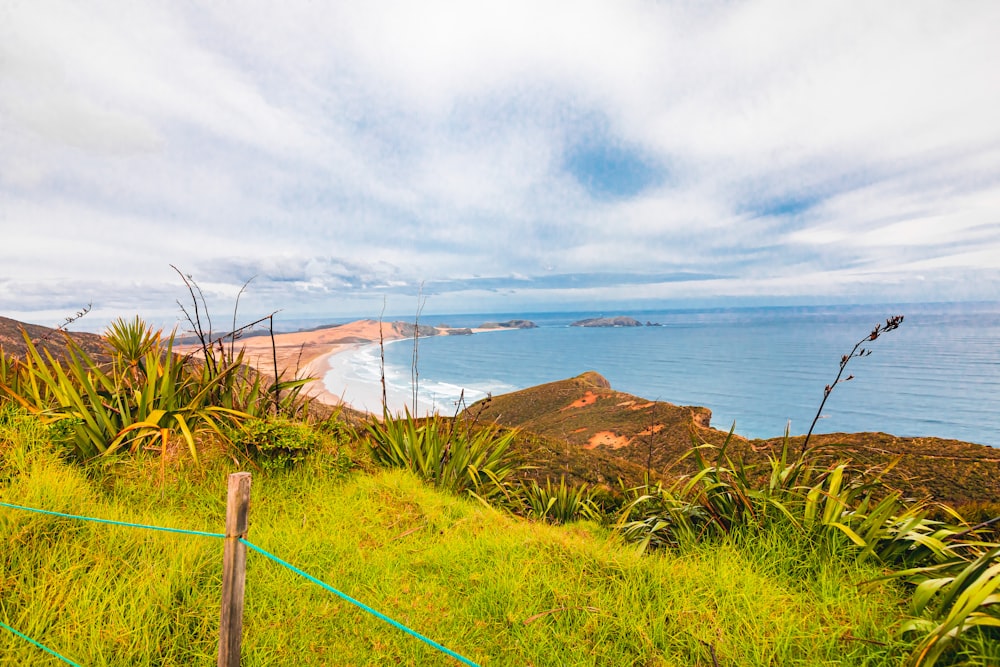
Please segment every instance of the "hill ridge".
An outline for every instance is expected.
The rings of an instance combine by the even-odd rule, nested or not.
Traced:
[[[586,462],[570,460],[577,456],[588,461],[596,453],[631,464],[627,469],[679,475],[692,472],[691,462],[681,460],[695,442],[720,446],[728,440],[728,452],[756,464],[766,464],[768,455],[780,450],[783,438],[748,439],[711,427],[711,410],[698,406],[680,406],[661,401],[652,401],[613,389],[608,381],[594,370],[574,377],[484,399],[470,406],[464,414],[528,432],[543,439],[565,443],[564,460],[550,471],[555,478],[569,470],[581,470],[578,481],[594,481],[586,474]],[[951,439],[924,437],[902,437],[880,432],[813,434],[812,441],[828,458],[847,457],[873,465],[886,465],[897,457],[901,459],[886,479],[907,493],[953,503],[1000,502],[1000,449]],[[805,436],[791,436],[788,442],[796,453]],[[532,476],[545,477],[546,470],[535,470]]]

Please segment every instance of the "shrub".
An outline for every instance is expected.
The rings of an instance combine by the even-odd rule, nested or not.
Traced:
[[[264,469],[280,469],[292,466],[304,460],[320,443],[320,437],[314,429],[305,423],[292,421],[284,417],[272,417],[268,418],[249,418],[236,427],[228,430],[227,435],[234,446],[244,452]]]

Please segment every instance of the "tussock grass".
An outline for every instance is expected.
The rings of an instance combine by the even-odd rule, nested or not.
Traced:
[[[645,556],[606,529],[587,521],[562,527],[519,519],[477,502],[438,492],[402,469],[371,474],[350,471],[331,457],[314,454],[297,468],[255,473],[249,539],[337,588],[483,665],[712,665],[712,651],[721,665],[896,665],[910,647],[895,639],[901,592],[891,580],[861,589],[857,584],[883,574],[875,565],[842,561],[792,534],[737,532],[724,539]],[[215,658],[222,541],[76,522],[0,509],[0,619],[84,665],[212,664]],[[226,464],[223,458],[169,478],[160,489],[149,483],[159,463],[135,459],[109,481],[100,470],[85,472],[60,460],[36,422],[8,410],[0,422],[0,500],[107,518],[214,531],[223,526]],[[253,552],[249,555],[244,644],[244,665],[450,664],[454,662]],[[0,630],[0,655],[13,664],[58,664],[36,648]]]

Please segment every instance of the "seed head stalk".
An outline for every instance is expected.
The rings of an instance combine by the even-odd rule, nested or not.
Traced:
[[[899,327],[904,319],[904,315],[896,315],[888,318],[884,325],[876,324],[870,334],[856,343],[851,352],[841,357],[838,373],[834,382],[825,386],[823,398],[801,447],[802,455],[806,452],[811,436],[816,425],[821,416],[826,403],[833,390],[838,384],[852,380],[855,376],[849,375],[845,378],[841,377],[851,359],[869,356],[873,350],[861,347],[866,343],[875,341],[882,335]]]

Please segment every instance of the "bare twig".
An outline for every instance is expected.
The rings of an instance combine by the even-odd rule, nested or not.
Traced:
[[[418,531],[426,527],[426,524],[422,524],[397,535],[389,540],[390,542],[395,541],[401,539]]]
[[[445,445],[442,451],[440,462],[442,468],[450,457],[450,451],[452,447],[456,429],[459,422],[458,417],[461,407],[464,402],[464,388],[460,391],[460,396],[456,404],[456,409],[448,428],[448,437]]]
[[[239,328],[222,335],[211,341],[211,344],[214,345],[230,337],[237,338],[241,337],[242,333],[266,321],[268,321],[283,310],[279,309]]]
[[[237,312],[240,298],[252,280],[257,276],[253,276],[244,282],[236,297],[233,313],[232,331],[236,331]],[[234,349],[236,337],[235,335],[231,337],[229,356],[230,360],[234,358]]]
[[[296,359],[295,368],[293,378],[298,379],[301,371],[301,364],[302,358],[306,344],[304,341],[299,347],[299,350]]]
[[[706,642],[702,640],[698,640],[709,649],[710,655],[712,661],[713,667],[719,667],[719,663],[716,654],[715,649],[713,644]]]
[[[194,315],[192,315],[178,299],[177,303],[201,344],[206,364],[213,376],[217,370],[214,357],[211,353],[211,325],[206,333],[202,326],[198,298],[195,291],[202,296],[202,302],[204,303],[203,294],[191,275],[185,274],[174,265],[170,264],[171,268],[178,273],[188,290],[192,300]]]
[[[966,530],[950,535],[945,538],[950,541],[988,527],[1000,522],[1000,516],[998,516],[978,524]]]
[[[602,613],[601,609],[589,606],[565,606],[551,609],[537,613],[525,619],[521,622],[525,625],[530,624],[537,620],[546,616],[564,611],[576,610],[587,611],[593,613]]]
[[[887,643],[875,640],[857,637],[845,632],[839,638],[846,641],[852,641],[864,643],[883,647],[888,645]]]
[[[483,413],[488,407],[492,400],[492,392],[488,392],[486,398],[479,400],[479,407],[473,416],[472,421],[468,424],[468,428],[471,429],[477,425]],[[499,420],[499,414],[496,420]]]
[[[386,388],[385,365],[384,339],[383,330],[383,320],[386,307],[386,298],[384,295],[382,309],[379,316],[379,338],[380,360],[380,378],[382,394],[382,399],[383,417],[387,417],[387,395]]]
[[[646,478],[648,482],[650,476],[651,470],[652,457],[656,435],[656,405],[660,398],[655,398],[651,407],[648,430],[647,442]]]
[[[421,313],[425,303],[422,292],[423,288],[423,281],[418,288],[417,303],[417,307],[414,320],[413,343],[411,370],[412,408],[415,415],[418,411],[419,379],[418,358],[419,322]]]
[[[269,323],[269,331],[272,349],[273,363],[275,376],[274,391],[274,399],[275,415],[280,414],[280,379],[277,362],[276,345],[273,327],[273,314],[268,317]]]

